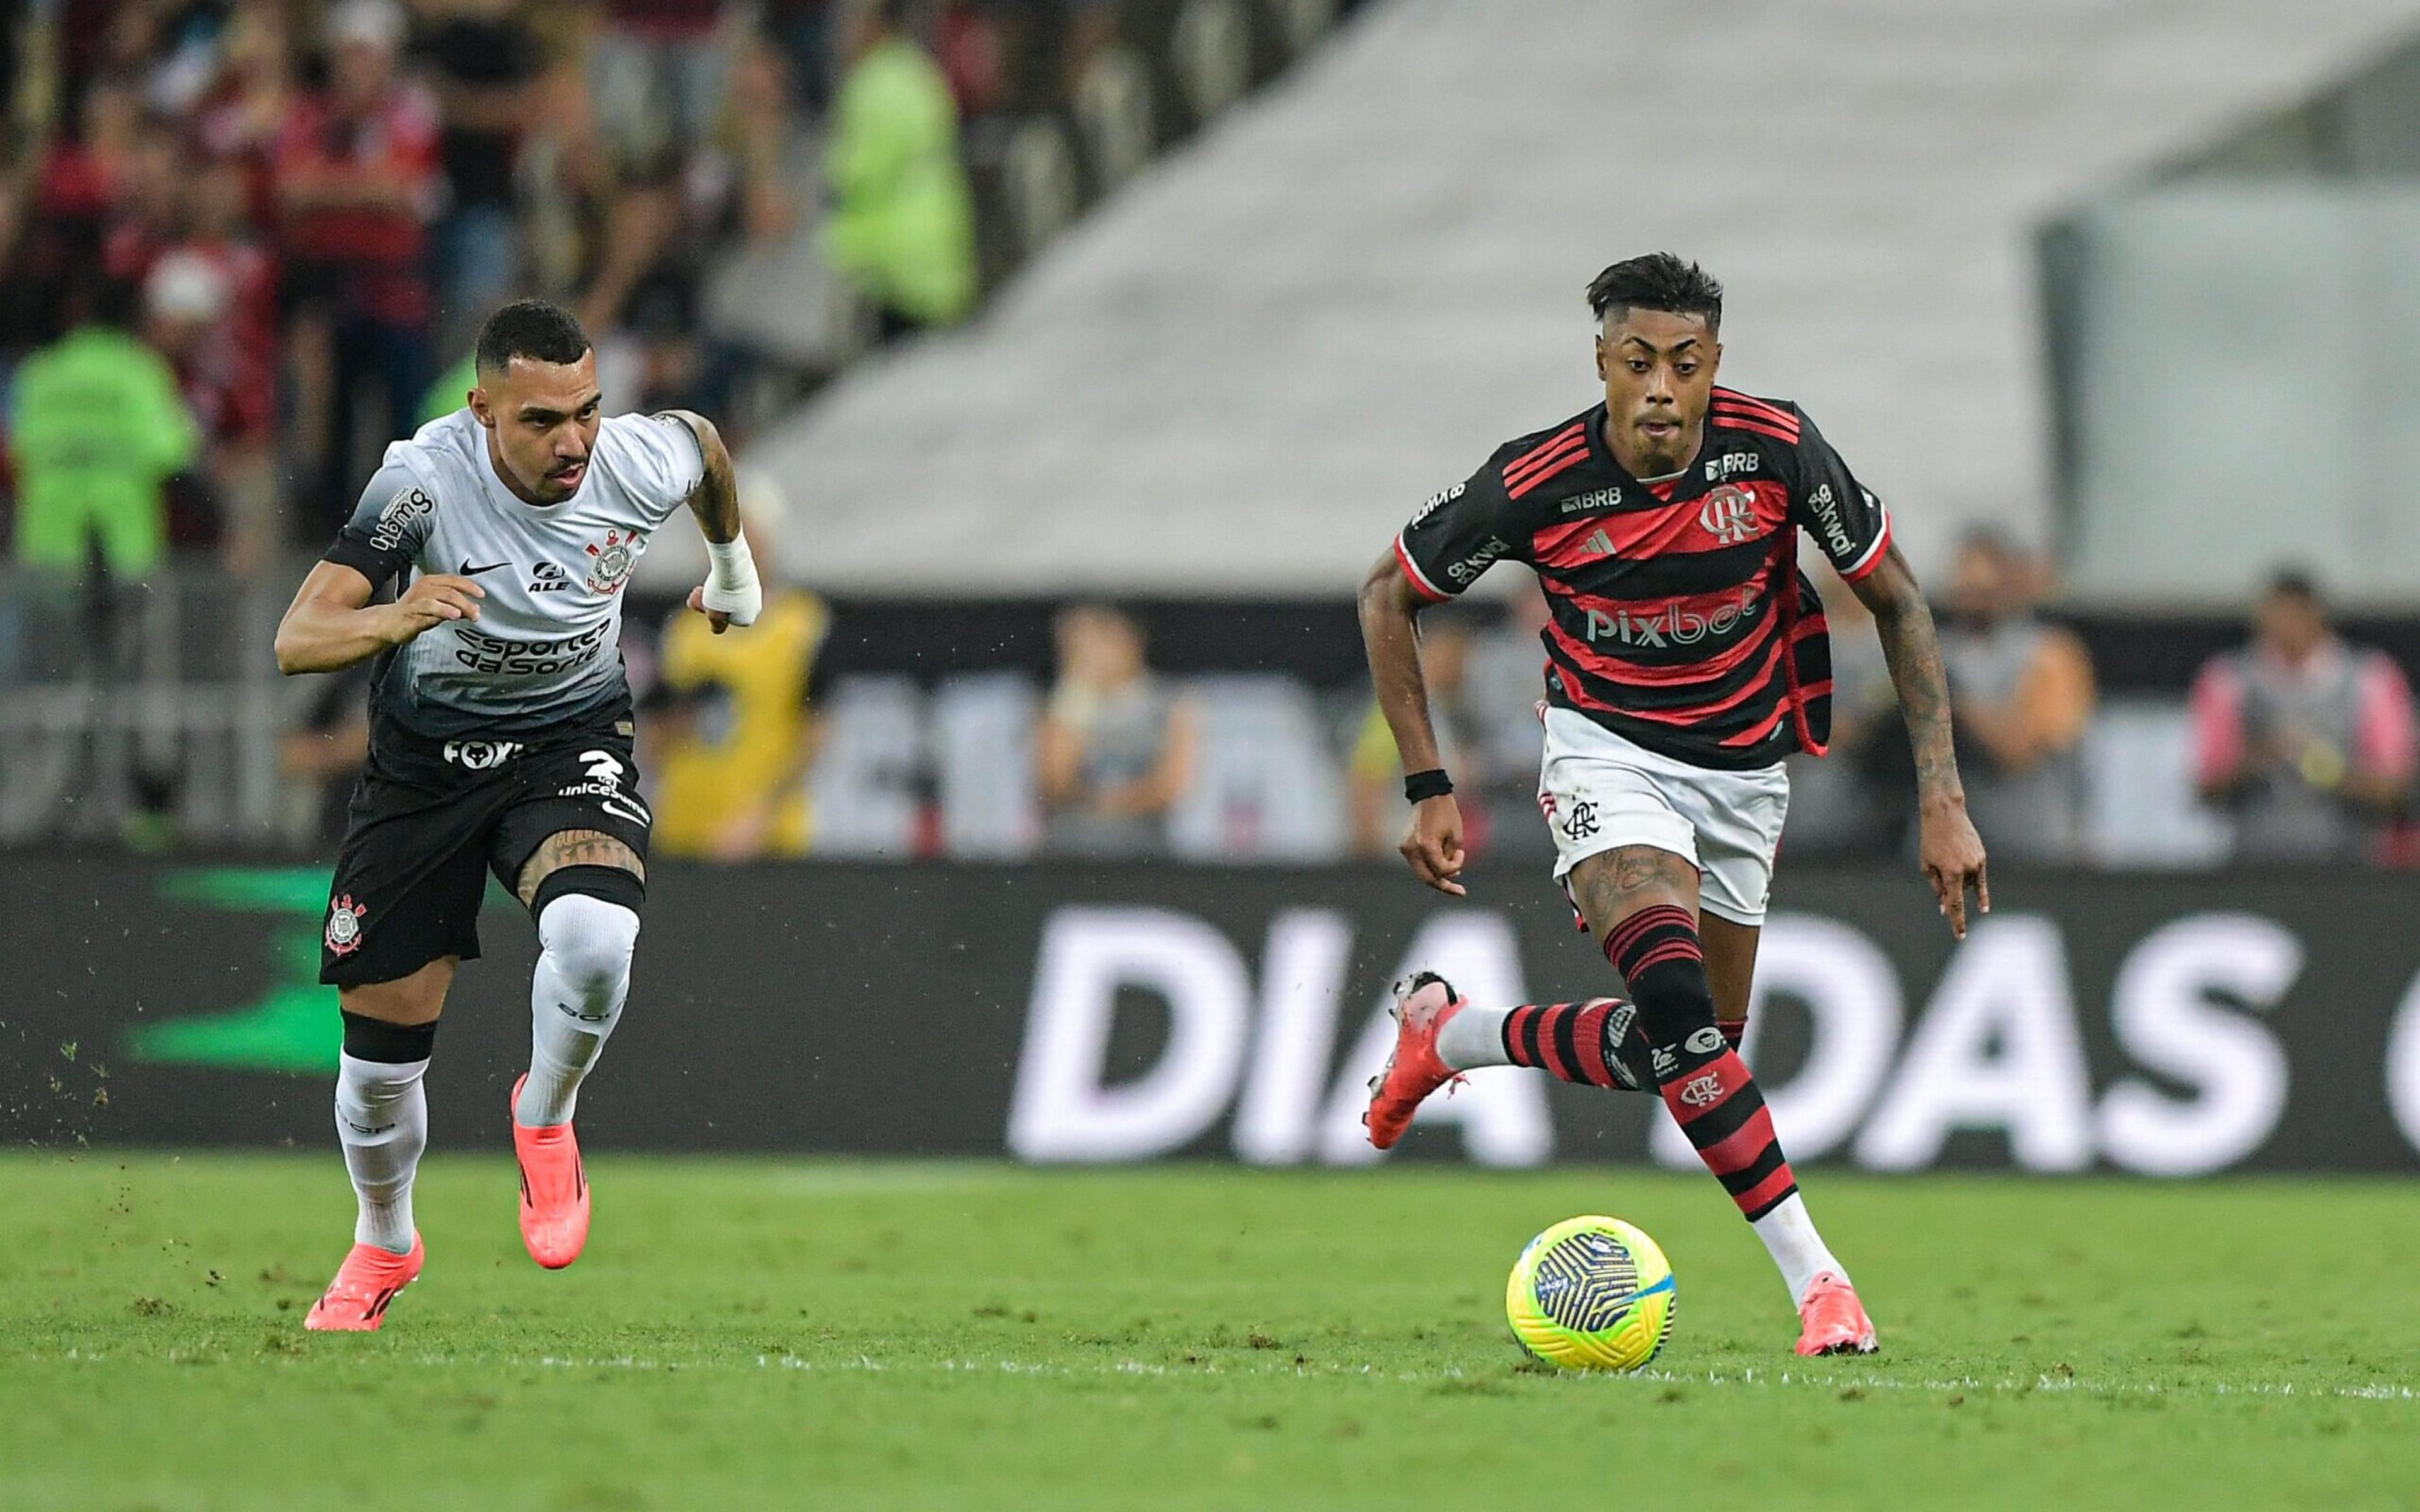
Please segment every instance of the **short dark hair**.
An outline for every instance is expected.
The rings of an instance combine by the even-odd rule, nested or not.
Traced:
[[[1987,524],[1968,529],[1958,540],[1959,551],[1975,551],[1993,556],[2004,562],[2016,561],[2026,555],[2024,548],[2000,526]]]
[[[481,373],[504,373],[515,356],[558,364],[577,363],[592,345],[577,318],[568,311],[546,300],[525,299],[505,304],[488,318],[477,334],[474,364]]]
[[[1590,308],[1601,322],[1613,311],[1642,308],[1675,314],[1703,316],[1711,331],[1719,331],[1723,296],[1722,285],[1695,262],[1686,262],[1672,254],[1660,252],[1621,261],[1604,270],[1589,285],[1588,296]]]
[[[2271,575],[2264,588],[2264,597],[2288,597],[2302,600],[2315,607],[2322,605],[2322,595],[2315,577],[2305,568],[2294,564],[2278,569]]]

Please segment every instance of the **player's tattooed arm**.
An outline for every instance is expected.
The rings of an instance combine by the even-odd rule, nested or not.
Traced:
[[[713,423],[691,411],[672,410],[669,416],[688,425],[695,435],[703,464],[700,480],[686,501],[708,543],[709,571],[706,582],[689,595],[688,608],[706,616],[715,635],[724,633],[731,625],[752,625],[763,609],[762,587],[744,535],[733,461]]]
[[[686,501],[708,541],[726,544],[737,538],[741,527],[735,471],[730,455],[717,428],[707,418],[691,411],[675,409],[665,412],[688,425],[695,436],[704,464],[701,479]]]
[[[1377,703],[1394,738],[1404,773],[1440,769],[1442,762],[1433,726],[1419,656],[1416,615],[1425,602],[1404,573],[1391,548],[1372,567],[1358,597],[1359,619]],[[1399,848],[1418,878],[1439,891],[1460,896],[1466,890],[1456,878],[1465,861],[1460,811],[1450,794],[1424,800],[1415,807],[1411,827]]]
[[[1914,574],[1894,544],[1879,565],[1852,586],[1871,612],[1911,739],[1916,773],[1922,865],[1944,914],[1960,938],[1966,933],[1966,889],[1973,887],[1983,913],[1991,909],[1984,850],[1968,816],[1955,756],[1949,693],[1935,625]]]
[[[1925,599],[1897,546],[1891,545],[1878,568],[1854,583],[1856,593],[1875,616],[1877,629],[1914,748],[1919,801],[1963,801],[1962,785],[1956,765],[1947,679],[1936,629]]]

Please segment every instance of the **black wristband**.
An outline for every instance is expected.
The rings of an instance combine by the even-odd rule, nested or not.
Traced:
[[[1404,788],[1406,799],[1415,804],[1435,797],[1451,795],[1454,787],[1446,772],[1440,767],[1405,775]]]

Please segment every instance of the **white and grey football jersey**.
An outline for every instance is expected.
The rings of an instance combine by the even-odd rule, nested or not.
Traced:
[[[372,700],[416,732],[433,736],[535,730],[589,713],[628,695],[618,645],[623,588],[650,537],[686,501],[704,475],[704,458],[694,431],[675,416],[623,415],[602,421],[586,473],[572,497],[553,505],[533,505],[513,494],[494,472],[485,430],[467,408],[424,425],[411,440],[394,443],[325,560],[354,567],[378,585],[400,575],[447,573],[468,576],[485,590],[478,620],[445,622],[419,635],[381,666]]]

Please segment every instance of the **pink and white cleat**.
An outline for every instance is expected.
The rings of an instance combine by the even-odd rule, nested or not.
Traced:
[[[512,1133],[521,1178],[520,1226],[527,1252],[542,1268],[560,1269],[570,1265],[582,1253],[589,1227],[591,1205],[576,1137],[571,1123],[537,1128],[521,1126],[515,1119]],[[523,1076],[516,1082],[512,1100],[517,1103]]]
[[[381,1325],[384,1312],[394,1297],[419,1276],[425,1262],[425,1248],[416,1230],[410,1253],[400,1256],[369,1244],[355,1243],[321,1298],[310,1309],[303,1323],[307,1331],[376,1332]]]
[[[1373,1096],[1363,1120],[1373,1147],[1386,1150],[1400,1140],[1419,1103],[1439,1087],[1461,1083],[1463,1077],[1441,1060],[1436,1052],[1437,1032],[1466,1003],[1441,976],[1423,970],[1397,985],[1392,1015],[1399,1024],[1398,1041],[1380,1073],[1370,1082]]]
[[[1810,1284],[1799,1308],[1803,1332],[1794,1348],[1799,1356],[1814,1356],[1845,1353],[1871,1354],[1878,1351],[1878,1342],[1873,1326],[1848,1279],[1827,1271],[1819,1274]]]

